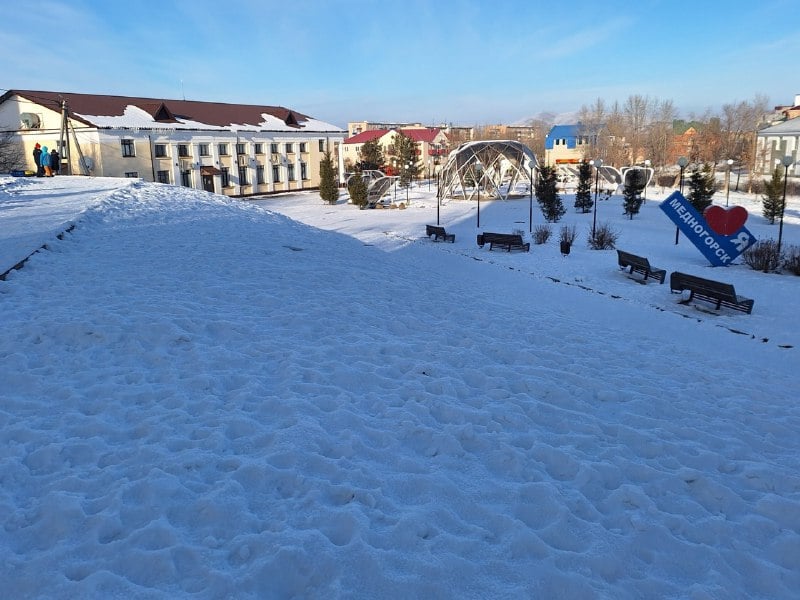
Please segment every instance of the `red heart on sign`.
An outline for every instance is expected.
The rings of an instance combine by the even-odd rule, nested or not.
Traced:
[[[711,229],[720,235],[729,236],[738,231],[744,224],[749,216],[746,209],[739,206],[735,206],[728,209],[718,206],[713,205],[706,208],[703,215]]]

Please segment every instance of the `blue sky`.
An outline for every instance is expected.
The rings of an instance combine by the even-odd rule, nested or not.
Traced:
[[[4,6],[0,23],[0,89],[34,89],[286,106],[340,126],[355,120],[413,121],[467,125],[516,122],[543,112],[570,113],[601,98],[609,103],[636,94],[673,102],[683,117],[763,94],[772,105],[791,103],[800,90],[800,14],[789,0],[710,1],[660,0],[586,2],[479,0],[226,0],[129,0],[41,0]]]

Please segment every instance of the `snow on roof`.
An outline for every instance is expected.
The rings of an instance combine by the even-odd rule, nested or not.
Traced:
[[[22,90],[10,90],[0,98],[1,102],[11,95],[18,95],[53,110],[60,110],[62,100],[66,102],[72,115],[89,125],[101,128],[213,129],[222,129],[323,132],[342,133],[340,128],[285,107],[178,100],[165,100],[149,98]]]
[[[800,134],[800,117],[796,117],[759,131],[757,135],[761,136],[795,134]]]

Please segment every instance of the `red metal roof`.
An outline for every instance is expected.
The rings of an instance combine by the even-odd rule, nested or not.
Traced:
[[[361,144],[378,139],[390,131],[386,129],[376,129],[364,131],[344,140],[343,144]]]
[[[432,143],[441,130],[437,128],[411,128],[409,129],[402,129],[398,131],[410,138],[416,142],[425,142]]]
[[[205,124],[223,127],[235,125],[248,125],[257,126],[265,120],[261,115],[265,113],[281,120],[289,126],[299,127],[311,117],[284,107],[251,105],[179,100],[167,100],[147,98],[45,91],[19,90],[10,90],[0,97],[0,103],[12,95],[18,95],[58,111],[61,107],[61,101],[66,99],[70,113],[95,116],[122,116],[127,106],[132,105],[146,112],[159,122],[176,122],[175,118],[194,121]]]

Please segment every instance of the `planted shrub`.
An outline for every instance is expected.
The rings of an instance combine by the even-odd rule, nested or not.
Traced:
[[[573,243],[577,236],[577,229],[575,225],[563,225],[560,230],[559,237],[559,242],[565,242],[571,244]]]
[[[796,246],[792,245],[787,247],[784,255],[783,266],[786,270],[796,275],[800,276],[800,246]]]
[[[535,226],[533,231],[532,238],[535,244],[540,245],[545,244],[550,238],[552,234],[551,226],[544,224]]]
[[[619,236],[619,232],[613,229],[610,224],[606,222],[598,225],[595,230],[595,234],[593,237],[590,229],[588,237],[588,244],[591,249],[597,250],[614,249]]]
[[[742,255],[744,262],[753,269],[768,272],[776,270],[781,263],[776,240],[764,239],[749,247]]]

